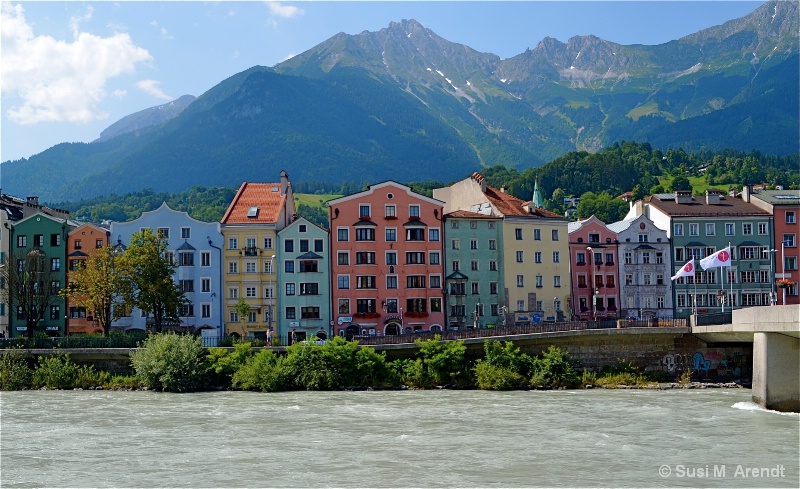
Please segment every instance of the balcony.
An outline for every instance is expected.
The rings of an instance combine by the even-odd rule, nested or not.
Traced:
[[[609,266],[613,266],[615,265],[614,261],[608,261],[604,263],[606,264],[604,265]]]
[[[244,256],[257,256],[260,254],[261,250],[260,250],[256,247],[245,247],[242,251]]]

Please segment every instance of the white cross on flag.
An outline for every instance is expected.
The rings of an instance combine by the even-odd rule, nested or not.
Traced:
[[[684,265],[670,280],[674,280],[681,277],[694,276],[695,270],[694,259],[692,259]]]
[[[700,260],[700,264],[703,269],[706,270],[717,267],[731,267],[731,252],[730,247],[727,247],[707,257]]]

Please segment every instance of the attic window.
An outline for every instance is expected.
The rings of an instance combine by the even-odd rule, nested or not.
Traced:
[[[271,189],[272,192],[279,192],[279,187],[277,186],[273,186]]]
[[[258,216],[259,211],[259,207],[255,206],[249,208],[247,215],[248,218],[257,218]]]

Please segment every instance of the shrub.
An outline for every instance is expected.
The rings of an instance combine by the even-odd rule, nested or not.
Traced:
[[[0,390],[6,391],[19,390],[30,387],[32,378],[32,370],[28,365],[28,361],[22,353],[17,351],[10,351],[0,354]]]
[[[456,341],[441,342],[441,335],[436,334],[433,339],[425,340],[418,339],[414,342],[419,348],[419,358],[422,362],[421,369],[416,375],[415,384],[420,387],[430,387],[452,383],[467,382],[471,380],[465,359],[466,346],[462,340]]]
[[[34,371],[32,385],[37,388],[44,387],[50,389],[70,389],[74,387],[78,378],[80,367],[72,362],[67,354],[60,353],[45,357],[40,357],[38,365]]]
[[[597,385],[597,373],[593,371],[585,370],[582,373],[581,385]]]
[[[205,351],[200,338],[187,335],[180,335],[173,333],[150,335],[138,349],[132,352],[130,356],[136,375],[147,388],[169,392],[191,392],[200,389],[205,383],[207,379],[207,365],[204,361]]]
[[[525,377],[509,368],[501,367],[496,366],[488,362],[478,362],[475,368],[477,385],[480,389],[489,390],[509,390],[521,385],[525,384]]]
[[[357,342],[349,342],[339,336],[321,345],[313,341],[298,343],[287,348],[287,366],[291,368],[297,388],[309,390],[332,390],[347,386],[362,385],[376,386],[384,384],[388,377],[388,371],[385,360],[385,355],[379,354],[372,348],[360,347]]]
[[[578,385],[580,380],[575,369],[574,363],[567,352],[555,346],[551,346],[543,353],[541,358],[535,358],[533,368],[533,374],[531,378],[531,385],[535,387],[574,387]]]
[[[206,362],[210,372],[214,373],[210,381],[216,385],[230,385],[234,373],[245,364],[246,360],[253,355],[252,345],[248,342],[243,343],[236,343],[234,346],[234,351],[231,352],[224,348],[209,348],[206,358]]]
[[[248,358],[245,363],[233,374],[232,381],[233,385],[245,390],[268,392],[275,392],[289,390],[294,387],[292,370],[288,364],[286,357],[279,357],[270,350],[262,350],[257,354]]]

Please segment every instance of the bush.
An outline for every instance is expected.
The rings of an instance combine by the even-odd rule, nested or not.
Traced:
[[[424,341],[420,339],[415,340],[415,344],[420,348],[419,355],[422,362],[421,369],[415,374],[414,384],[419,387],[428,387],[463,382],[470,383],[471,379],[465,358],[466,347],[463,341],[455,341],[441,342],[441,336],[437,334],[431,339]]]
[[[384,354],[379,354],[372,348],[360,347],[357,342],[350,342],[340,337],[336,337],[321,346],[315,342],[301,342],[287,348],[287,367],[291,369],[296,387],[308,390],[332,390],[348,386],[372,386],[383,385],[389,376]]]
[[[145,387],[166,392],[190,392],[198,390],[205,385],[207,378],[207,365],[204,361],[205,350],[199,337],[171,333],[152,335],[147,338],[137,350],[130,353],[131,360],[137,376]]]
[[[501,367],[496,366],[488,362],[479,362],[475,368],[477,385],[480,389],[489,390],[509,390],[525,384],[525,377],[509,368]]]
[[[0,355],[0,390],[7,391],[24,389],[31,386],[32,372],[25,357],[22,352],[10,351]]]
[[[478,388],[490,390],[508,390],[516,387],[525,384],[525,378],[529,377],[534,363],[530,356],[521,352],[519,348],[514,346],[513,342],[500,342],[492,340],[486,340],[484,344],[485,358],[478,360],[475,370]]]
[[[33,379],[32,383],[35,388],[45,387],[49,389],[71,389],[75,387],[79,375],[80,367],[72,362],[67,354],[55,354],[47,357],[40,357],[39,364],[33,372]]]
[[[533,374],[531,378],[531,385],[535,387],[575,387],[580,383],[580,379],[577,374],[573,360],[569,356],[568,352],[562,351],[559,347],[551,346],[543,353],[541,358],[535,358],[533,366]]]
[[[257,354],[248,358],[245,363],[233,374],[232,381],[233,385],[245,390],[267,392],[275,392],[289,390],[294,387],[293,374],[286,357],[279,357],[270,350],[262,350]]]
[[[230,352],[224,348],[209,348],[206,362],[210,372],[214,373],[211,378],[211,382],[216,385],[230,385],[235,372],[240,369],[253,354],[251,343],[247,342],[243,343],[236,343],[234,346],[234,351]]]

